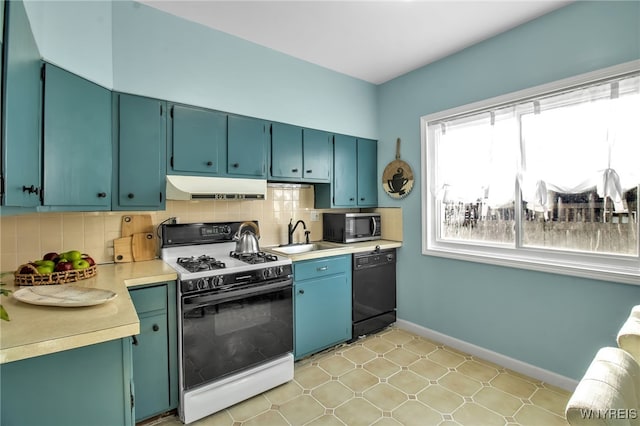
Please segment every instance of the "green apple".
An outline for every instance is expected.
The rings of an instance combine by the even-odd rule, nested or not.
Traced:
[[[33,262],[38,266],[47,266],[52,268],[55,266],[55,262],[54,262],[51,260],[37,260]]]
[[[89,262],[83,259],[77,259],[72,262],[73,268],[73,269],[78,270],[85,269],[89,267],[91,267],[90,266]]]
[[[62,254],[66,259],[70,261],[74,261],[78,260],[82,258],[82,254],[80,251],[76,250],[72,250]]]
[[[41,265],[37,267],[38,274],[49,274],[53,273],[53,267],[51,266],[45,265]]]

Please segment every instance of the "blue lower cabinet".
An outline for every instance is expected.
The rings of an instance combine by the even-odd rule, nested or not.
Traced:
[[[298,262],[294,262],[294,305],[295,331],[294,350],[296,360],[337,344],[352,339],[351,322],[352,318],[351,297],[351,255],[346,255]]]
[[[140,421],[176,408],[178,403],[177,358],[176,293],[175,281],[134,288],[130,290],[130,294],[140,320],[140,334],[135,336],[133,346],[133,372],[135,387],[135,420]]]
[[[136,424],[133,418],[133,398],[131,338],[124,338],[56,353],[8,363],[0,365],[1,414],[0,423],[4,426],[73,426],[106,425],[111,426]]]

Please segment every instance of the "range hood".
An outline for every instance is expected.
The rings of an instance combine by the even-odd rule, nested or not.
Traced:
[[[266,180],[258,179],[234,178],[191,176],[167,175],[166,199],[171,200],[187,200],[208,199],[231,200],[265,200],[266,196],[267,184]]]

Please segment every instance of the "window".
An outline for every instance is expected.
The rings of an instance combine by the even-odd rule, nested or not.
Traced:
[[[422,117],[423,175],[423,253],[428,254],[640,284],[640,251],[638,194],[640,186],[640,70],[638,61],[583,76]]]

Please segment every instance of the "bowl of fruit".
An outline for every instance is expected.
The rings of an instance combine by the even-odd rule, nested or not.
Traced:
[[[19,266],[14,275],[16,285],[46,285],[63,284],[93,277],[97,272],[97,268],[92,257],[77,250],[73,250],[61,253],[51,252],[45,254],[42,259],[37,260]]]

